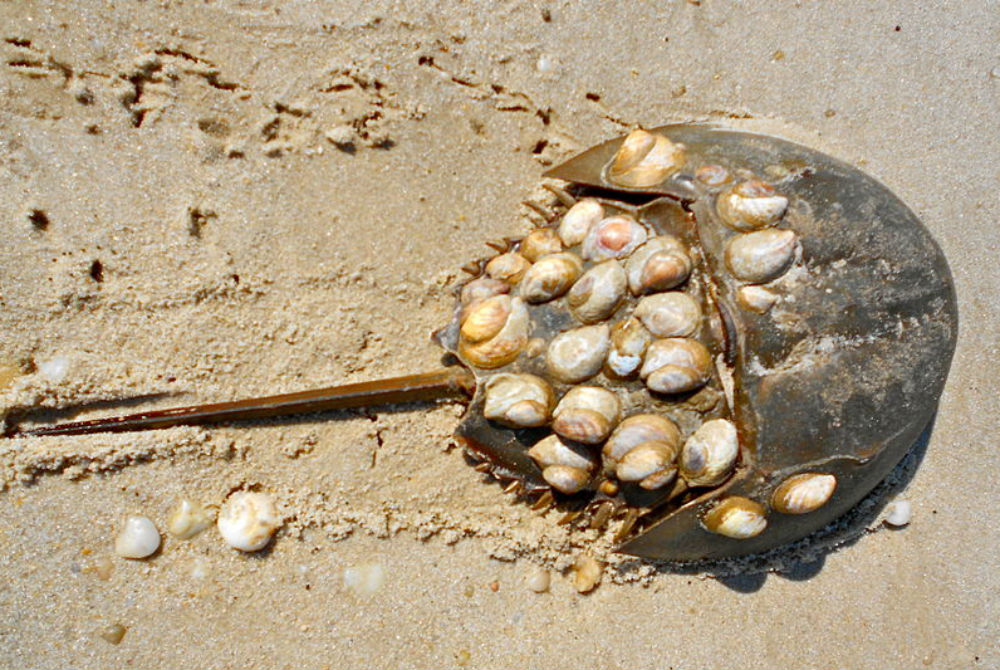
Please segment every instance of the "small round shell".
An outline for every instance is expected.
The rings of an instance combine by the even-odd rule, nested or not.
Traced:
[[[627,215],[616,215],[604,219],[592,226],[583,242],[582,254],[585,259],[597,261],[612,258],[624,259],[647,240],[647,232],[635,219]]]
[[[567,296],[567,302],[574,315],[584,323],[596,323],[607,319],[615,313],[625,297],[626,289],[626,280],[625,271],[617,260],[612,259],[596,265],[586,271],[570,290]]]
[[[543,468],[555,465],[566,466],[583,470],[589,473],[597,466],[593,457],[584,447],[566,441],[557,435],[549,435],[538,442],[528,450],[528,454],[539,466]]]
[[[658,441],[648,441],[640,444],[627,452],[618,463],[616,469],[616,475],[619,480],[626,482],[639,482],[641,487],[650,490],[660,488],[672,480],[676,472],[674,461],[677,455],[675,449],[666,442]]]
[[[522,278],[532,264],[523,256],[516,252],[508,252],[494,257],[486,265],[485,270],[488,276],[492,278],[513,284],[518,283]]]
[[[692,486],[715,486],[725,480],[732,472],[739,454],[739,442],[736,427],[727,419],[713,419],[702,424],[687,440],[682,448],[678,464],[681,476]]]
[[[746,498],[737,496],[731,496],[722,500],[705,515],[702,522],[706,529],[714,533],[735,539],[746,539],[754,537],[764,531],[767,525],[766,512],[763,506],[756,502]]]
[[[696,332],[701,320],[701,310],[697,302],[685,293],[677,292],[657,294],[640,299],[634,314],[653,336],[660,338],[679,337],[687,337]]]
[[[559,236],[563,244],[568,248],[581,243],[592,226],[604,218],[604,209],[595,199],[583,199],[576,203],[566,212],[558,229]]]
[[[612,328],[610,336],[610,346],[607,359],[607,367],[610,373],[617,377],[628,378],[637,374],[647,349],[653,338],[637,318],[630,318],[617,324]]]
[[[115,540],[115,552],[120,556],[131,559],[141,559],[149,557],[159,549],[161,542],[161,535],[153,523],[148,517],[136,515],[128,517],[124,525]]]
[[[820,473],[802,473],[790,477],[784,480],[774,491],[771,498],[771,506],[774,510],[786,514],[804,514],[815,511],[827,503],[836,489],[837,481],[835,475]]]
[[[652,441],[663,442],[675,450],[680,446],[681,434],[676,424],[667,417],[651,414],[638,414],[627,418],[621,422],[604,445],[603,452],[605,463],[613,465],[622,459],[626,453],[643,443]]]
[[[775,224],[784,216],[788,203],[787,198],[776,193],[773,187],[766,183],[758,180],[749,180],[738,184],[722,192],[718,197],[716,206],[719,216],[726,225],[739,232],[751,232]]]
[[[232,547],[245,552],[253,552],[264,548],[280,525],[281,520],[271,497],[265,493],[241,491],[233,494],[225,503],[219,513],[217,526],[225,541]]]
[[[580,276],[583,266],[579,257],[571,253],[555,253],[543,257],[528,269],[524,275],[520,285],[520,296],[529,303],[543,303],[559,297],[566,293]]]
[[[634,295],[638,295],[671,289],[684,282],[690,274],[693,264],[685,245],[671,235],[661,235],[652,238],[636,250],[627,261],[626,270],[630,290]]]
[[[474,341],[462,335],[459,342],[459,354],[473,366],[486,369],[496,368],[508,364],[517,358],[527,345],[530,326],[530,320],[526,306],[520,298],[512,298],[506,295],[501,295],[485,300],[471,312],[474,313],[479,309],[494,310],[493,306],[482,306],[492,300],[507,301],[508,314],[499,331],[493,336],[482,340]],[[473,334],[478,336],[480,332],[476,330]]]
[[[543,379],[534,375],[523,373],[521,374],[499,374],[492,377],[487,381],[484,390],[485,399],[483,413],[486,418],[513,427],[537,427],[545,425],[549,419],[554,400],[554,394],[548,383]]]
[[[587,444],[599,444],[605,440],[619,421],[622,407],[618,396],[613,392],[601,387],[591,386],[578,386],[573,388],[560,400],[553,413],[554,420],[552,426],[553,431],[565,438]]]
[[[737,299],[739,304],[742,308],[755,313],[762,314],[766,313],[775,305],[779,298],[777,294],[764,287],[753,285],[748,285],[740,288],[737,295]]]
[[[627,136],[613,159],[607,173],[608,180],[618,185],[633,188],[647,188],[658,184],[680,169],[685,160],[683,146],[672,142],[664,136],[637,129]]]
[[[548,370],[558,380],[565,383],[574,383],[581,382],[594,376],[600,371],[610,345],[609,329],[606,323],[592,326],[586,326],[570,330],[557,335],[550,343],[546,357]]]
[[[701,166],[696,172],[696,179],[701,183],[709,187],[718,187],[723,185],[730,181],[731,177],[730,173],[722,166],[715,164]]]
[[[563,250],[563,246],[556,230],[552,228],[540,228],[530,232],[521,242],[519,246],[518,251],[524,258],[533,263],[542,257],[549,254],[558,253]]]
[[[725,251],[725,261],[729,270],[737,279],[752,283],[764,283],[772,280],[785,273],[794,259],[798,236],[791,230],[764,229],[760,231],[736,236],[727,243]]]
[[[712,365],[711,353],[699,342],[689,338],[668,338],[654,341],[647,350],[640,374],[649,389],[662,393],[680,393],[694,390],[704,385],[710,377]]]
[[[565,494],[571,495],[580,491],[586,486],[590,479],[590,474],[585,470],[569,466],[557,465],[553,465],[544,468],[542,472],[543,477],[548,484],[555,489]]]

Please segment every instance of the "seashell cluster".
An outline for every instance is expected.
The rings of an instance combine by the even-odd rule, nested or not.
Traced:
[[[589,483],[592,473],[598,464],[583,445],[575,445],[556,435],[551,435],[536,443],[527,453],[542,469],[542,474],[546,482],[555,489],[566,494],[577,493]]]
[[[674,480],[677,471],[675,463],[680,442],[680,431],[674,422],[665,417],[653,414],[638,414],[625,419],[616,429],[603,448],[604,464],[606,469],[612,469],[619,480],[625,482],[637,482],[643,489],[652,490],[660,488]]]
[[[668,177],[678,171],[685,161],[683,146],[672,142],[664,136],[637,129],[629,134],[624,140],[608,169],[607,178],[612,182],[621,186],[636,188],[647,188],[661,183]]]

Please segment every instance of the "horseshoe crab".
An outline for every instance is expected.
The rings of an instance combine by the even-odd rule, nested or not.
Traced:
[[[957,334],[957,308],[950,273],[939,248],[912,212],[882,185],[859,170],[817,151],[774,137],[708,125],[682,124],[641,131],[603,143],[548,171],[559,210],[525,238],[493,244],[495,255],[464,267],[473,277],[458,288],[454,317],[434,337],[461,365],[399,378],[241,401],[174,409],[25,430],[18,434],[49,435],[163,427],[409,401],[466,393],[471,399],[455,435],[477,466],[543,507],[558,503],[596,527],[618,517],[619,550],[642,557],[684,562],[755,554],[797,540],[837,519],[876,486],[900,460],[931,419],[948,372]]]

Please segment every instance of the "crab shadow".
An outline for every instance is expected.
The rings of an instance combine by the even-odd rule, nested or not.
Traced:
[[[750,594],[761,589],[772,574],[790,581],[807,581],[821,572],[828,555],[844,547],[851,546],[868,534],[888,503],[910,484],[925,456],[936,418],[935,414],[905,456],[881,483],[856,505],[834,522],[804,538],[763,553],[741,558],[684,563],[652,562],[656,570],[660,574],[707,575],[737,593]],[[619,568],[627,571],[631,567],[626,563]]]

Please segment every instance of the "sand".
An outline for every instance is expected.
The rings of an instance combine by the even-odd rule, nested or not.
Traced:
[[[521,233],[532,226],[520,201],[536,192],[543,167],[637,125],[704,119],[781,135],[843,158],[883,180],[921,217],[951,261],[963,319],[958,351],[929,443],[879,505],[897,495],[913,503],[913,523],[896,532],[879,525],[880,505],[861,523],[871,531],[836,551],[768,572],[732,576],[689,574],[607,553],[608,541],[572,532],[510,500],[471,470],[449,438],[463,407],[457,404],[417,405],[215,428],[178,428],[142,434],[8,440],[0,443],[0,664],[4,667],[636,667],[997,667],[1000,611],[995,503],[998,325],[1000,55],[996,3],[834,2],[491,3],[108,2],[0,3],[0,203],[6,243],[0,246],[0,382],[3,408],[47,407],[50,420],[281,392],[435,368],[441,353],[427,335],[450,317],[450,288],[486,240]],[[183,496],[215,504],[240,487],[268,491],[276,498],[286,524],[268,551],[247,556],[226,548],[213,528],[186,542],[166,536],[160,553],[145,562],[115,558],[112,539],[127,514],[145,513],[164,530],[169,509]],[[587,550],[610,561],[602,584],[587,597],[576,594],[565,570]],[[380,569],[385,582],[371,594],[344,585],[347,568]],[[540,566],[552,571],[551,591],[534,594],[525,582]],[[116,623],[126,629],[118,645],[100,636]]]

